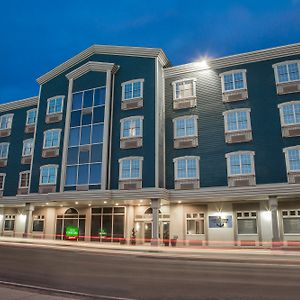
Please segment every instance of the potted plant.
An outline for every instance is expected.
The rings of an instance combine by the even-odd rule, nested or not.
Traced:
[[[176,235],[175,234],[171,240],[171,245],[172,247],[176,247],[178,236]]]

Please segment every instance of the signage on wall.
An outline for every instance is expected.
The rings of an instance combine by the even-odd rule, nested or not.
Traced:
[[[98,232],[100,237],[106,237],[107,235],[107,231],[104,229],[99,229],[99,231]]]
[[[230,215],[226,215],[228,216],[209,216],[209,228],[232,228],[232,216]]]
[[[78,238],[79,234],[79,229],[77,227],[73,226],[68,226],[66,229],[66,239],[70,240],[74,240]]]

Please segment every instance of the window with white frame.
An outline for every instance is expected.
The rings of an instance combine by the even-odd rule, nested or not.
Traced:
[[[199,179],[199,162],[200,158],[199,157],[192,156],[188,156],[184,157],[174,158],[175,174],[175,180],[190,179]]]
[[[254,158],[254,152],[252,151],[238,151],[240,152],[236,152],[228,153],[226,154],[227,164],[227,172],[228,176],[236,176],[251,175],[255,175]]]
[[[285,234],[300,234],[300,209],[293,209],[291,210],[283,210],[282,212],[283,232]]]
[[[257,234],[257,212],[255,211],[238,211],[236,215],[237,217],[237,228],[238,234]]]
[[[234,109],[236,110],[231,110],[223,112],[224,118],[225,128],[225,132],[231,132],[238,131],[251,130],[250,111],[252,110],[248,109]]]
[[[63,109],[63,106],[64,96],[58,96],[51,98],[47,100],[47,115],[55,114],[60,113],[62,113]]]
[[[132,117],[126,118],[121,120],[121,138],[127,138],[142,137],[143,135],[143,117],[141,116],[134,116],[136,117]]]
[[[185,117],[180,117],[176,118],[173,120],[174,126],[174,138],[180,138],[197,136],[198,134],[197,121],[198,117],[196,116],[183,116]]]
[[[192,97],[196,97],[196,79],[192,78],[190,79],[185,79],[176,81],[172,83],[173,87],[173,99],[175,100],[180,99],[184,99]]]
[[[43,215],[35,215],[34,217],[33,215],[32,231],[35,232],[43,232],[44,230],[44,223],[45,219]]]
[[[29,187],[30,175],[30,171],[24,171],[19,173],[19,188],[27,188]]]
[[[225,72],[221,74],[220,73],[222,85],[222,92],[224,93],[233,91],[238,90],[245,89],[247,88],[246,77],[246,70],[232,70],[234,71]]]
[[[0,116],[0,130],[11,129],[12,125],[13,116],[15,115],[12,114],[8,114]]]
[[[16,216],[14,215],[5,215],[4,228],[5,231],[14,231],[15,227],[15,220]]]
[[[28,140],[24,140],[23,143],[22,155],[23,157],[26,156],[31,156],[33,151],[33,139],[26,139]]]
[[[129,158],[124,158],[119,160],[120,167],[119,170],[119,179],[122,180],[138,179],[142,179],[142,164],[143,158],[141,157],[127,157]]]
[[[300,71],[300,60],[295,60],[297,61],[287,61],[283,62],[273,65],[275,73],[275,78],[277,83],[285,83],[300,80],[299,69]]]
[[[32,110],[28,110],[27,113],[26,121],[26,125],[34,125],[36,121],[37,109],[30,109]]]
[[[57,176],[57,172],[58,166],[56,165],[45,165],[47,166],[42,166],[40,169],[40,184],[43,185],[54,185],[56,184]]]
[[[290,101],[292,102],[283,103],[278,105],[280,112],[281,124],[284,125],[291,125],[300,124],[300,101]]]
[[[4,173],[0,173],[0,190],[3,191],[4,189],[6,174]]]
[[[50,148],[54,148],[59,147],[60,141],[61,129],[52,129],[44,132],[44,136],[43,147],[45,149]]]
[[[283,151],[285,154],[287,171],[290,172],[300,172],[300,146],[292,146],[294,147],[290,147],[283,149]]]
[[[0,143],[0,159],[6,159],[8,158],[9,146],[11,144],[7,143]]]
[[[186,226],[187,234],[190,235],[198,235],[203,234],[205,233],[204,228],[204,217],[205,217],[204,213],[187,213],[186,216]]]
[[[123,101],[140,98],[143,98],[143,85],[144,79],[137,79],[135,80],[134,80],[122,83],[122,99]]]

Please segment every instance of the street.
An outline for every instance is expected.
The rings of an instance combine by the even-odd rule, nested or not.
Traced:
[[[195,259],[187,260],[182,260],[175,258],[135,255],[90,252],[81,250],[69,251],[54,249],[16,246],[0,244],[0,280],[2,281],[89,294],[102,296],[103,300],[106,296],[133,299],[205,299],[210,300],[269,299],[276,300],[299,299],[300,287],[299,283],[300,277],[300,266],[286,265],[226,262],[207,262]]]

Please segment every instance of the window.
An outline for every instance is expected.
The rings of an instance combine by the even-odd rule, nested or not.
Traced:
[[[224,93],[234,91],[236,90],[247,89],[246,76],[246,70],[235,70],[233,71],[225,72],[221,74],[220,73],[222,85],[222,92]]]
[[[52,98],[51,98],[46,101],[48,101],[47,106],[47,115],[53,114],[62,113],[63,109],[63,104],[64,96],[57,96]]]
[[[173,86],[173,98],[174,100],[179,99],[184,99],[192,97],[196,97],[196,79],[192,78],[190,79],[185,79],[173,82],[172,84]]]
[[[188,235],[203,234],[204,234],[204,213],[187,213],[186,215],[187,233]]]
[[[143,98],[143,85],[144,79],[137,79],[135,80],[134,80],[122,83],[122,101],[124,101],[139,98]]]
[[[30,175],[30,171],[22,171],[24,172],[20,172],[19,177],[19,188],[28,188],[29,186]]]
[[[292,146],[294,147],[290,147],[283,149],[283,151],[285,154],[287,170],[289,172],[299,172],[300,170],[300,146]]]
[[[300,61],[285,61],[287,62],[283,62],[273,65],[273,66],[275,73],[275,78],[277,83],[283,83],[300,80],[299,72],[300,66]]]
[[[197,122],[198,117],[196,116],[183,116],[185,117],[180,117],[173,120],[174,124],[174,137],[177,138],[182,138],[186,137],[197,136],[198,135]]]
[[[2,173],[0,173],[0,190],[2,190],[3,192],[5,183],[6,174]]]
[[[43,148],[54,148],[59,147],[60,141],[61,129],[52,129],[44,132],[44,137]]]
[[[179,180],[182,179],[199,179],[199,157],[188,156],[184,157],[174,158],[175,170],[175,179]]]
[[[141,116],[135,116],[137,117],[132,117],[126,118],[121,120],[121,138],[125,138],[142,137],[143,133],[143,117]]]
[[[5,231],[14,231],[15,225],[15,215],[5,215],[4,228]]]
[[[120,168],[119,179],[123,180],[136,179],[141,179],[142,177],[142,162],[143,158],[141,157],[130,157],[126,158],[123,158],[119,160]]]
[[[45,165],[47,166],[42,166],[40,169],[40,183],[41,185],[45,185],[49,184],[54,185],[56,184],[57,176],[57,170],[58,166],[56,165]]]
[[[9,143],[0,143],[0,159],[7,159],[8,157],[9,147]]]
[[[24,140],[23,143],[22,156],[25,157],[23,156],[28,156],[32,155],[33,149],[33,139],[26,139],[28,140]]]
[[[238,234],[257,234],[257,215],[256,211],[250,211],[252,212],[246,211],[242,211],[244,212],[239,211],[241,212],[237,212],[237,228]]]
[[[242,131],[247,130],[251,130],[250,111],[252,110],[248,109],[235,109],[237,110],[232,110],[223,112],[224,118],[225,132]]]
[[[294,210],[283,210],[282,213],[283,230],[284,234],[300,234],[300,209],[296,209]]]
[[[37,110],[35,109],[31,109],[33,110],[28,110],[27,113],[26,121],[26,125],[34,125],[36,121]]]
[[[11,129],[12,125],[13,116],[15,115],[11,114],[5,114],[7,115],[2,115],[0,118],[0,130]]]
[[[250,151],[240,151],[238,152],[234,152],[226,154],[227,164],[227,172],[228,176],[236,176],[249,175],[253,175],[255,174],[254,161],[254,152]]]
[[[300,101],[291,101],[293,102],[283,103],[278,105],[278,107],[280,111],[281,124],[284,125],[291,125],[300,124]]]
[[[43,232],[44,230],[44,217],[43,215],[39,215],[37,216],[33,216],[33,224],[32,224],[33,226],[32,231],[35,232]]]

